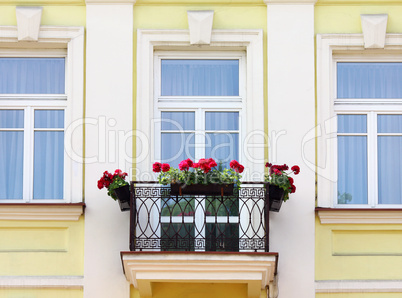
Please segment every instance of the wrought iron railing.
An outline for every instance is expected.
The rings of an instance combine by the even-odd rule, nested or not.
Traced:
[[[153,181],[149,182],[131,181],[130,250],[177,251],[269,251],[269,220],[268,183],[244,182],[239,190],[235,190],[234,195],[172,195],[170,187],[162,186]]]

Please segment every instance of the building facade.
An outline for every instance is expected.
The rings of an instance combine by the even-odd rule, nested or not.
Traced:
[[[402,204],[400,161],[401,119],[402,2],[371,0],[109,0],[0,0],[0,297],[106,297],[266,297],[275,298],[398,297],[402,296],[401,247]],[[129,174],[129,180],[144,181],[156,180],[151,165],[156,161],[169,161],[173,166],[186,157],[196,160],[206,157],[237,159],[245,166],[243,180],[258,182],[264,180],[266,162],[301,166],[301,172],[295,179],[297,190],[278,212],[269,212],[269,252],[267,244],[256,252],[250,249],[240,252],[193,251],[166,252],[160,246],[141,251],[130,248],[132,212],[121,212],[117,203],[95,185],[103,172],[121,169]],[[248,222],[259,222],[268,212],[251,210]],[[162,214],[146,219],[162,226]],[[195,214],[192,221],[183,215],[181,223],[191,223],[198,229]],[[245,215],[237,212],[240,226]],[[172,213],[165,218],[172,223]]]

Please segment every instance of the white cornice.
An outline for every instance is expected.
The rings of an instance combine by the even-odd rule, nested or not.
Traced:
[[[355,210],[347,209],[349,210],[335,209],[328,209],[326,210],[317,210],[318,216],[320,220],[321,224],[402,224],[402,210],[381,210],[379,209],[375,210],[369,209],[365,210],[359,209]]]
[[[88,4],[105,5],[121,5],[130,4],[134,5],[136,2],[136,0],[85,0],[85,2],[88,6]]]
[[[301,5],[299,4],[308,5],[315,5],[317,1],[318,0],[264,0],[264,3],[268,5]]]
[[[182,282],[223,283],[246,283],[248,286],[248,298],[260,297],[261,289],[270,288],[270,293],[275,293],[277,285],[275,276],[277,264],[278,253],[195,253],[131,252],[122,252],[121,255],[125,274],[127,279],[135,288],[139,289],[140,295],[145,297],[152,296],[152,282]]]
[[[50,204],[32,204],[28,203],[14,204],[6,204],[0,204],[0,220],[40,220],[63,221],[77,221],[83,213],[85,205],[81,203],[75,204],[56,204],[58,203]]]

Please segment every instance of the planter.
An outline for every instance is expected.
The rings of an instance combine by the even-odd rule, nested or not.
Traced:
[[[225,196],[229,196],[233,195],[234,184],[207,184],[209,185],[202,184],[194,184],[190,185],[175,183],[171,184],[171,195],[204,195]]]
[[[269,210],[275,212],[279,212],[280,209],[283,201],[285,191],[281,188],[275,185],[271,185],[270,183],[269,188]]]
[[[125,185],[114,190],[116,196],[119,203],[119,204],[121,211],[129,211],[130,209],[130,187],[129,185]]]

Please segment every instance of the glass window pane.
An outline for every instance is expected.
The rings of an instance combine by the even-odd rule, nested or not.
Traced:
[[[402,98],[402,63],[362,63],[337,63],[337,98]]]
[[[221,163],[223,168],[229,168],[230,161],[234,159],[238,161],[239,155],[239,137],[238,133],[206,133],[206,141],[205,156],[209,158],[210,157],[216,160],[219,168]]]
[[[205,113],[206,123],[206,130],[238,130],[239,128],[239,113],[237,112],[207,112]]]
[[[337,119],[338,121],[338,133],[366,133],[367,131],[367,116],[365,115],[338,115]]]
[[[23,159],[24,137],[23,131],[0,131],[0,199],[23,199]]]
[[[178,131],[187,130],[194,130],[195,128],[195,113],[193,112],[162,112],[161,115],[162,119],[161,128],[163,130],[180,130]]]
[[[33,199],[63,199],[63,187],[64,165],[64,132],[56,131],[37,131],[34,135],[34,190]]]
[[[5,94],[65,94],[65,58],[0,58],[0,93]]]
[[[239,60],[221,60],[193,59],[177,60],[162,60],[161,65],[161,96],[239,96]]]
[[[379,136],[378,139],[378,200],[379,204],[402,204],[402,185],[401,181],[402,175],[402,137],[398,136]]]
[[[23,128],[24,126],[24,111],[22,110],[0,110],[0,128]]]
[[[183,160],[189,158],[193,160],[195,159],[195,138],[193,133],[162,133],[161,138],[161,159],[163,163],[169,163],[173,167],[178,168],[179,163]]]
[[[206,251],[239,251],[239,224],[237,223],[231,224],[227,223],[221,224],[217,224],[208,223],[206,226],[206,232],[205,230],[206,238]]]
[[[35,110],[35,128],[64,128],[64,110]]]
[[[378,115],[377,121],[378,129],[378,133],[402,133],[402,115]]]
[[[368,201],[367,196],[367,136],[338,136],[338,204],[367,204]]]

